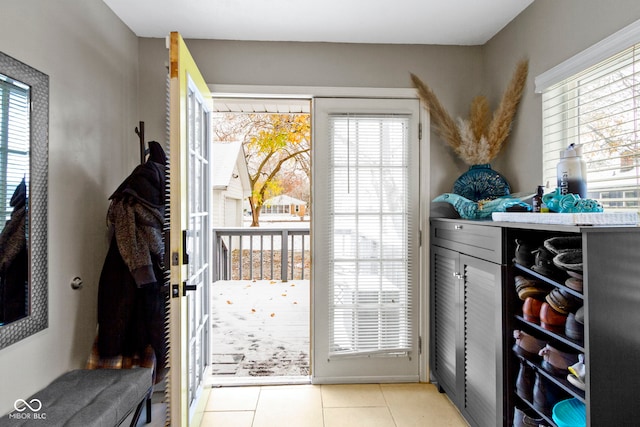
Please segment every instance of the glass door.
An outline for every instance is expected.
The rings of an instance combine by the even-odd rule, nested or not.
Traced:
[[[313,184],[314,217],[312,228],[314,262],[313,277],[313,328],[314,351],[312,377],[314,383],[419,381],[419,267],[419,159],[418,144],[419,104],[417,100],[395,99],[337,99],[319,98],[314,101]]]
[[[171,269],[170,340],[170,413],[171,425],[188,425],[202,390],[203,379],[209,362],[210,346],[209,290],[211,281],[210,218],[210,190],[211,106],[212,102],[209,90],[179,33],[172,33],[170,39],[170,199],[170,251]]]

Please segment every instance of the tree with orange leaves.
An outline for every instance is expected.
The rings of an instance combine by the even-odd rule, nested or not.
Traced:
[[[309,177],[310,139],[310,114],[256,114],[230,115],[226,120],[234,125],[222,126],[217,131],[217,139],[230,141],[239,139],[243,141],[244,152],[248,167],[251,189],[249,200],[252,217],[251,227],[259,227],[259,217],[265,201],[271,197],[281,194],[284,185],[285,173],[289,173],[293,170],[303,171]]]

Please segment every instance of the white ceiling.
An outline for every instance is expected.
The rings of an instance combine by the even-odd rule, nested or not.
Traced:
[[[184,38],[235,40],[369,43],[429,44],[452,45],[483,45],[528,6],[534,0],[103,0],[135,34],[141,37],[163,38],[173,31],[179,31]]]

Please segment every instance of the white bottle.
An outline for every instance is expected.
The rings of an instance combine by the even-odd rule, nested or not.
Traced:
[[[560,152],[560,160],[557,166],[557,185],[562,195],[569,194],[577,194],[583,199],[587,197],[586,163],[581,159],[581,147],[571,143],[566,150]]]

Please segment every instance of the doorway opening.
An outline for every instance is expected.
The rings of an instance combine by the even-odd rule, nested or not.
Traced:
[[[310,100],[245,98],[214,98],[212,162],[213,279],[211,296],[212,347],[210,384],[215,385],[272,384],[310,383],[310,301],[311,247],[309,233],[311,217],[310,119]]]

